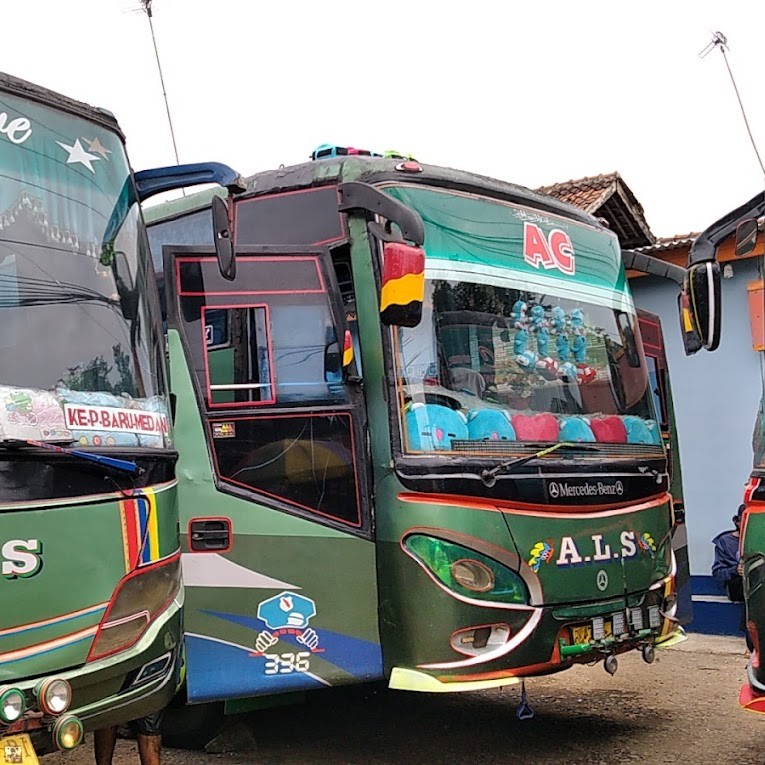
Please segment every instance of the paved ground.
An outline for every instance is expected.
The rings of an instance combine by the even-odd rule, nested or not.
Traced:
[[[744,640],[692,635],[685,644],[659,653],[655,665],[646,666],[637,654],[620,657],[620,669],[612,678],[601,667],[580,667],[526,684],[536,716],[532,721],[518,721],[514,715],[520,692],[514,688],[467,694],[426,695],[350,690],[331,691],[302,706],[276,709],[241,718],[229,729],[229,741],[240,740],[240,751],[226,754],[165,750],[163,765],[362,765],[373,764],[409,765],[499,765],[555,763],[570,765],[614,765],[636,762],[658,765],[694,763],[721,765],[763,765],[765,761],[765,718],[739,710],[737,703],[738,688],[745,678]],[[46,756],[41,765],[92,765],[92,750],[89,743],[71,754]],[[114,765],[138,765],[133,742],[120,741]]]

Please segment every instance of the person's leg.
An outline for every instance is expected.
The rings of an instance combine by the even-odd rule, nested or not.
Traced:
[[[139,732],[136,737],[141,765],[160,765],[161,739],[161,735],[147,735]]]
[[[132,726],[136,733],[140,761],[141,765],[160,765],[161,739],[161,724],[163,716],[163,710],[137,719],[133,722]]]
[[[94,754],[96,765],[111,765],[117,737],[117,726],[94,731]]]

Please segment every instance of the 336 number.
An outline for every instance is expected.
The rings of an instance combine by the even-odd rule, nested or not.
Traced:
[[[268,675],[283,674],[289,674],[295,672],[307,672],[310,667],[310,652],[300,652],[296,653],[270,654],[263,654],[266,661],[264,674]]]

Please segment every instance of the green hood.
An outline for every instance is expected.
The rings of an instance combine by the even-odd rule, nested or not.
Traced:
[[[507,516],[514,541],[526,576],[536,578],[545,605],[592,600],[594,595],[606,599],[644,590],[668,574],[671,566],[671,553],[668,503],[659,501],[651,507],[643,506],[638,510],[628,508],[613,515],[597,514],[528,514]]]
[[[27,677],[56,672],[81,665],[85,662],[99,624],[117,583],[126,573],[125,553],[123,549],[119,503],[113,501],[89,504],[65,505],[56,507],[0,510],[0,559],[3,565],[0,580],[0,601],[3,605],[0,623],[0,684]]]

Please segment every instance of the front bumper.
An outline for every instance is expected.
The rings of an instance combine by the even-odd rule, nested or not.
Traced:
[[[677,625],[673,618],[673,581],[670,577],[646,592],[608,601],[567,606],[521,607],[502,609],[475,609],[481,612],[470,615],[477,627],[462,626],[453,631],[449,641],[449,660],[446,651],[439,651],[445,660],[420,662],[414,666],[394,666],[390,673],[389,688],[435,692],[474,690],[518,683],[521,678],[556,673],[579,663],[591,663],[632,650],[643,649],[645,661],[652,661],[653,648],[676,634]]]
[[[55,677],[67,680],[72,687],[72,702],[66,714],[75,716],[82,721],[86,732],[122,723],[164,708],[172,698],[179,683],[179,660],[182,628],[181,613],[182,602],[177,598],[152,624],[139,641],[128,650],[69,671],[56,673]],[[0,724],[0,737],[20,733],[28,734],[37,753],[44,754],[57,749],[52,732],[58,717],[45,715],[36,708],[33,689],[45,678],[37,677],[12,684],[25,693],[27,700],[27,710],[22,717],[11,725]]]

